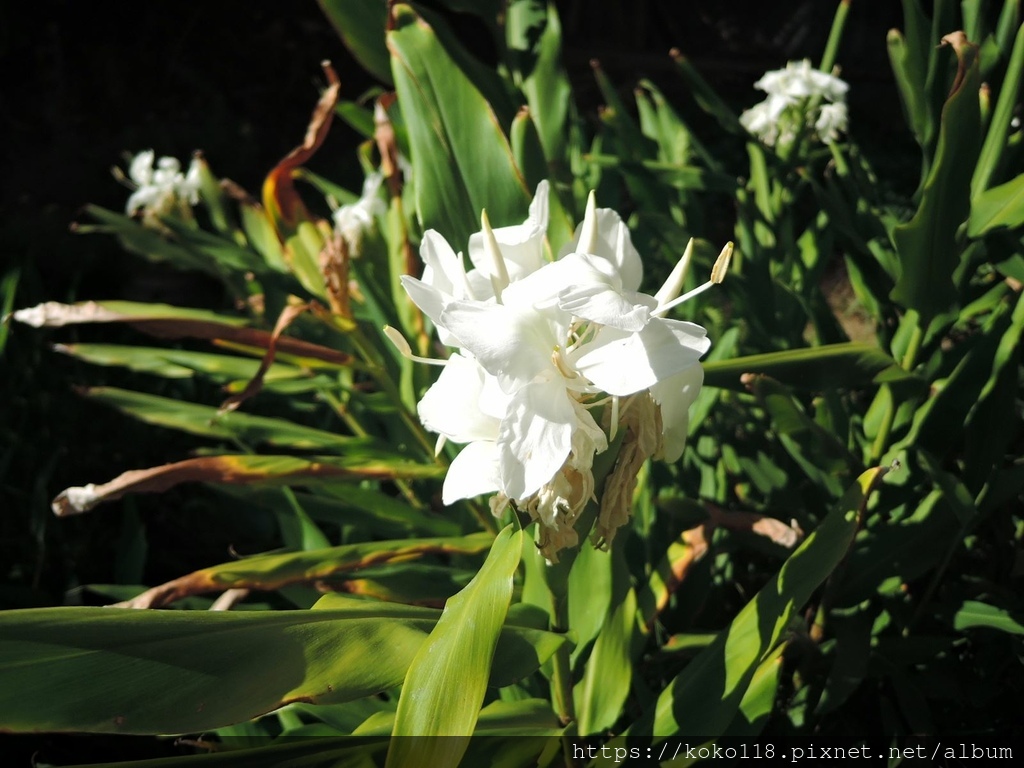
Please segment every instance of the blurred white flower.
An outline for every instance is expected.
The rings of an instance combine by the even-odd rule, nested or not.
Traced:
[[[789,62],[785,69],[766,72],[753,86],[767,93],[767,98],[741,114],[740,123],[752,134],[769,146],[787,146],[808,127],[812,127],[820,141],[830,143],[837,140],[839,132],[845,132],[847,125],[847,114],[845,102],[848,84],[836,76],[812,68],[809,59],[797,62]]]
[[[155,160],[154,150],[147,150],[137,154],[130,162],[128,177],[135,189],[126,204],[126,211],[130,216],[141,210],[145,220],[168,215],[184,206],[192,206],[199,202],[200,173],[199,160],[194,157],[186,174],[181,173],[181,165],[177,159],[165,156]]]
[[[618,429],[620,398],[623,413],[651,413],[639,437],[636,416],[630,416],[627,442],[642,438],[644,448],[623,472],[636,472],[642,461],[657,451],[678,459],[686,433],[687,411],[704,377],[698,361],[711,345],[702,326],[661,317],[672,307],[704,289],[677,298],[687,266],[682,262],[656,296],[638,293],[643,267],[624,223],[614,211],[596,208],[592,194],[583,221],[560,260],[544,261],[548,186],[541,184],[525,223],[492,231],[484,214],[482,231],[472,236],[468,247],[474,268],[467,272],[462,259],[437,232],[426,232],[421,249],[426,266],[423,279],[402,278],[412,299],[436,325],[442,342],[460,350],[441,363],[445,370],[419,403],[419,416],[427,428],[452,441],[466,444],[450,467],[443,488],[443,503],[493,492],[492,509],[498,512],[511,501],[541,523],[540,545],[547,559],[557,559],[557,550],[576,543],[575,520],[594,495],[593,456],[605,450]],[[609,543],[616,527],[628,520],[629,510],[618,509],[601,530],[601,542]],[[603,405],[603,428],[591,412]],[[409,356],[408,345],[398,337],[395,343]]]
[[[383,181],[383,174],[378,171],[371,173],[365,178],[360,198],[354,203],[341,206],[333,214],[335,229],[345,240],[351,254],[359,251],[364,233],[373,228],[375,216],[384,214],[388,208],[379,194]]]

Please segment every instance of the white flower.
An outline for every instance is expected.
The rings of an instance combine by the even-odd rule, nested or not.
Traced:
[[[820,109],[819,115],[815,123],[815,129],[824,144],[832,143],[838,140],[839,133],[846,133],[848,122],[847,107],[845,103],[835,103],[833,104],[823,104]]]
[[[379,171],[368,174],[364,181],[361,196],[355,203],[344,205],[338,208],[333,215],[336,230],[345,240],[350,252],[359,252],[364,233],[373,228],[375,216],[384,214],[388,208],[378,194],[383,182],[383,174]]]
[[[596,208],[591,194],[584,220],[561,259],[550,263],[543,260],[543,239],[547,221],[547,183],[539,186],[528,220],[521,225],[492,230],[484,214],[482,231],[471,237],[469,251],[474,268],[467,273],[462,260],[437,232],[426,232],[421,249],[426,266],[422,280],[402,279],[412,299],[434,323],[443,342],[460,350],[444,362],[444,371],[418,404],[423,425],[446,439],[466,444],[449,469],[442,493],[444,504],[488,492],[497,494],[491,508],[500,511],[510,500],[543,524],[541,547],[554,560],[558,549],[577,541],[571,526],[594,493],[593,456],[606,449],[618,426],[619,398],[627,398],[623,413],[636,398],[649,403],[641,412],[656,414],[639,421],[633,415],[628,440],[642,440],[643,448],[620,472],[627,487],[639,464],[658,449],[674,459],[681,454],[686,433],[687,411],[704,377],[698,361],[711,345],[702,326],[663,317],[672,307],[707,287],[678,298],[692,247],[655,297],[638,293],[643,268],[625,225],[614,211]],[[628,510],[619,510],[602,530],[603,542],[629,516]],[[605,405],[604,430],[590,411]],[[389,335],[408,357],[408,345],[388,328]]]
[[[847,129],[847,118],[845,99],[849,84],[835,76],[812,68],[809,59],[798,62],[789,62],[784,69],[766,72],[754,85],[767,94],[767,98],[741,114],[740,123],[752,134],[769,146],[782,146],[790,144],[809,126],[813,126],[818,138],[827,144],[838,139],[838,133]]]
[[[155,161],[155,153],[150,149],[136,155],[129,164],[129,178],[136,188],[126,203],[126,211],[130,216],[142,209],[145,218],[165,216],[173,212],[177,207],[197,204],[199,200],[200,168],[198,157],[193,159],[186,174],[182,174],[179,161],[171,157],[163,157]]]

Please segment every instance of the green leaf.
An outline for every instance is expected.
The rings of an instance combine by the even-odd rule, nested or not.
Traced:
[[[633,669],[631,646],[637,630],[637,600],[635,591],[630,589],[611,613],[601,630],[585,668],[582,680],[575,686],[573,693],[575,699],[579,734],[585,736],[605,731],[613,726],[620,716],[631,688]],[[573,594],[586,596],[585,592],[581,590]]]
[[[954,629],[962,630],[974,627],[987,627],[992,628],[1015,635],[1024,635],[1024,625],[1011,616],[1009,612],[991,605],[976,601],[965,601],[954,617]]]
[[[960,68],[957,80],[943,108],[934,160],[923,188],[921,204],[911,221],[895,228],[892,236],[900,261],[900,274],[890,295],[892,300],[907,308],[918,311],[926,323],[933,317],[949,308],[958,297],[952,276],[959,263],[960,247],[955,239],[956,231],[969,215],[971,177],[979,152],[980,119],[978,97],[979,77],[976,45],[964,42],[955,46]]]
[[[972,180],[972,193],[976,204],[978,196],[986,190],[991,180],[1000,170],[1006,159],[1007,140],[1011,131],[1018,96],[1024,75],[1024,24],[1018,28],[1004,80],[1001,86],[996,106],[993,112]],[[1003,12],[1010,10],[1012,4],[1007,1]],[[972,220],[975,215],[972,209]]]
[[[369,72],[375,77],[388,85],[392,84],[390,61],[384,39],[387,10],[386,5],[376,0],[318,0],[321,8],[355,59]]]
[[[437,610],[332,596],[322,599],[314,611],[236,612],[131,611],[108,608],[49,608],[0,612],[0,672],[6,684],[0,688],[0,720],[10,732],[63,731],[148,734],[196,732],[250,719],[295,700],[324,705],[354,700],[397,686],[437,620]],[[508,625],[496,647],[496,686],[532,672],[565,638],[538,630]]]
[[[398,99],[409,135],[415,179],[416,209],[422,227],[438,229],[458,251],[464,248],[471,234],[478,230],[481,210],[486,209],[493,226],[517,224],[525,218],[530,198],[524,179],[514,162],[511,147],[494,109],[443,47],[433,29],[407,5],[393,6],[394,28],[386,35]]]
[[[142,256],[149,261],[168,264],[179,269],[201,271],[216,276],[220,274],[213,264],[201,255],[172,240],[166,235],[152,228],[146,227],[131,217],[93,205],[87,205],[84,210],[88,215],[101,223],[97,225],[78,225],[74,230],[80,233],[103,233],[115,235],[124,249],[132,253]]]
[[[765,374],[782,383],[795,388],[816,390],[836,388],[845,389],[915,378],[901,369],[893,359],[873,345],[851,342],[762,354],[705,363],[705,385],[742,391],[746,388],[740,378],[744,373]]]
[[[406,676],[396,715],[393,736],[458,736],[466,739],[437,738],[416,742],[401,738],[393,739],[386,764],[388,768],[456,765],[465,751],[478,719],[499,633],[508,611],[513,585],[512,578],[520,562],[523,533],[509,525],[498,535],[482,568],[467,587],[449,600],[436,626],[413,660]]]
[[[222,412],[217,408],[184,401],[109,387],[85,389],[84,394],[92,399],[114,408],[144,422],[201,436],[226,440],[238,440],[248,444],[263,444],[300,450],[333,450],[338,452],[358,446],[368,446],[373,441],[367,438],[355,438],[309,427],[281,419],[253,415],[237,411]]]
[[[487,549],[494,538],[484,532],[461,537],[455,537],[368,542],[297,552],[258,555],[198,570],[147,591],[142,597],[134,600],[134,607],[158,608],[196,594],[242,588],[271,591],[293,583],[321,581],[340,577],[345,574],[391,563],[404,563],[430,555],[475,555]]]
[[[1007,182],[980,193],[972,203],[968,225],[968,235],[973,238],[981,237],[989,231],[1003,227],[1014,228],[1024,225],[1024,173]]]
[[[835,569],[849,549],[871,492],[887,470],[873,467],[861,475],[820,525],[787,560],[775,579],[770,581],[740,612],[727,628],[684,669],[659,695],[656,706],[648,711],[626,731],[623,741],[631,736],[663,738],[669,737],[713,739],[722,734],[735,716],[756,671],[776,647],[789,626],[817,588]],[[619,740],[613,740],[608,746],[621,746]]]
[[[532,66],[520,68],[520,75],[524,78],[521,88],[525,96],[547,160],[553,171],[565,163],[565,148],[567,136],[567,125],[572,102],[571,86],[561,64],[562,29],[555,2],[539,3],[516,2],[509,4],[506,30],[510,54],[518,54],[522,59],[532,58]],[[538,10],[536,6],[544,6],[540,11],[544,18],[542,29],[531,47],[531,38],[537,28],[528,25],[523,17]]]
[[[818,425],[806,412],[788,389],[769,377],[758,375],[748,380],[748,385],[761,402],[771,421],[771,427],[787,452],[815,483],[826,488],[833,497],[838,497],[854,473],[859,467],[857,461],[834,434]]]

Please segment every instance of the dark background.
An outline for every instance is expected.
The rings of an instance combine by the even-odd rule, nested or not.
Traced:
[[[265,173],[300,140],[323,81],[320,61],[331,58],[342,79],[342,98],[355,99],[374,83],[349,56],[315,2],[82,2],[55,0],[36,3],[0,2],[0,168],[0,278],[17,270],[16,309],[49,300],[128,299],[220,308],[225,300],[216,285],[126,256],[110,237],[73,235],[68,229],[86,202],[121,211],[130,192],[111,177],[108,169],[145,148],[186,161],[193,150],[202,149],[215,173],[258,193]],[[72,387],[107,383],[172,396],[195,396],[193,383],[160,384],[139,375],[88,366],[49,351],[49,343],[84,340],[150,344],[131,330],[110,327],[37,330],[15,325],[0,352],[0,609],[61,604],[68,590],[87,583],[157,583],[222,559],[239,542],[223,519],[223,503],[194,488],[126,500],[79,519],[55,520],[48,501],[64,487],[108,480],[125,470],[181,459],[196,440],[132,422],[78,397]],[[806,56],[816,62],[823,50],[836,5],[818,0],[780,3],[652,0],[619,3],[564,0],[558,3],[565,34],[564,57],[582,114],[592,120],[600,103],[588,62],[596,57],[627,97],[638,77],[652,78],[688,120],[708,129],[672,69],[668,49],[678,47],[737,110],[761,100],[751,84],[765,71]],[[908,179],[916,172],[916,151],[901,119],[885,51],[885,32],[902,22],[898,2],[854,0],[838,61],[851,85],[851,127],[858,142],[878,158],[910,162]],[[158,753],[151,739],[44,738],[17,741],[30,752],[42,747],[54,762],[136,757]],[[337,121],[316,163],[318,171],[357,190],[360,181],[353,151],[358,138]],[[492,57],[482,23],[470,16],[452,16],[465,44],[484,60]],[[128,540],[146,541],[144,562],[126,562],[119,554]]]

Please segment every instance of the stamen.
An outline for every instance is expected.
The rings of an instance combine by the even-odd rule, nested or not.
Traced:
[[[727,274],[734,248],[734,244],[730,241],[724,247],[712,268],[711,277],[711,281],[715,284],[719,284],[723,282]]]
[[[577,252],[591,254],[595,253],[598,239],[598,234],[596,216],[596,198],[595,193],[592,189],[588,197],[583,222],[581,227],[579,243],[577,247]]]
[[[414,355],[408,342],[402,334],[391,326],[385,325],[383,329],[384,333],[400,353],[404,357],[412,361],[430,365],[441,366],[447,366],[448,360],[432,359]]]
[[[613,441],[617,433],[619,417],[619,396],[611,396],[611,419],[609,433],[609,442]]]
[[[504,288],[510,284],[510,278],[500,249],[484,209],[481,213],[481,221],[484,246],[490,262],[491,268],[490,280],[494,289],[497,302],[501,304],[501,294]]]
[[[651,312],[651,316],[662,316],[669,310],[693,298],[714,286],[723,282],[727,273],[733,250],[733,243],[729,241],[723,249],[713,267],[711,279],[707,282],[671,301],[658,307]]]

